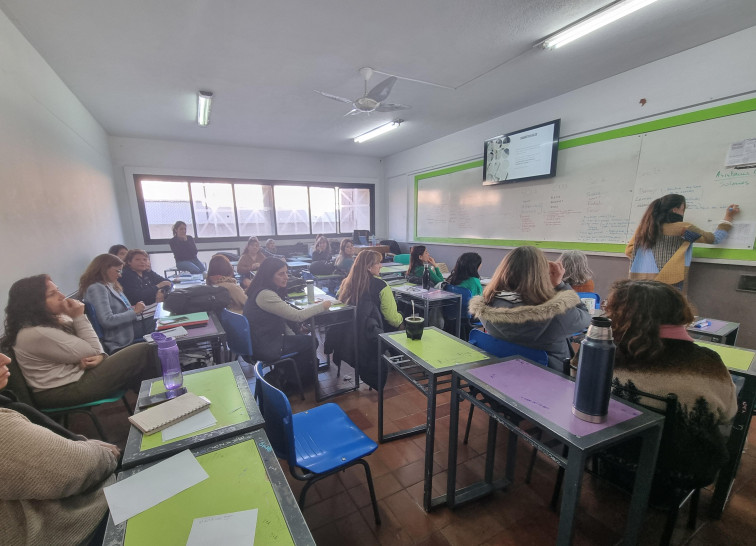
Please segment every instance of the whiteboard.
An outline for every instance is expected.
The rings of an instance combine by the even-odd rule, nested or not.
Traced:
[[[415,176],[416,206],[415,239],[419,241],[516,245],[528,243],[551,248],[581,248],[588,250],[622,251],[651,200],[669,193],[683,193],[687,201],[685,220],[712,232],[730,203],[739,203],[742,210],[726,243],[715,249],[710,245],[697,245],[696,256],[755,261],[754,240],[756,233],[756,169],[744,170],[723,168],[726,151],[732,142],[756,136],[756,100],[754,104],[751,111],[621,137],[601,139],[601,135],[594,135],[592,143],[571,147],[561,141],[556,178],[494,186],[482,186],[482,160]],[[722,248],[736,249],[741,252],[726,252]]]

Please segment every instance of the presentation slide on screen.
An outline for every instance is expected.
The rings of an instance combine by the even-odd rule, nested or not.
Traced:
[[[486,156],[486,180],[494,182],[548,175],[550,171],[553,146],[554,124],[544,126],[490,140],[487,145]]]

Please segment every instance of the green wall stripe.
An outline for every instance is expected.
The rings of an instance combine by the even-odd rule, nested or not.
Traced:
[[[687,113],[582,137],[559,141],[559,149],[566,149],[624,137],[636,135],[752,111],[756,111],[756,98]],[[419,242],[461,244],[498,247],[507,246],[515,247],[527,245],[558,250],[566,250],[575,249],[587,251],[618,253],[624,254],[625,244],[540,241],[458,238],[417,237],[418,181],[483,166],[483,159],[415,175],[414,179],[415,209],[414,240]],[[727,260],[756,262],[756,250],[715,248],[702,248],[694,246],[693,257]]]

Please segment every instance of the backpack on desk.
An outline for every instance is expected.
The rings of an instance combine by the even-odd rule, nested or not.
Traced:
[[[226,288],[203,285],[198,285],[174,290],[165,297],[164,308],[172,313],[179,314],[184,314],[205,311],[205,312],[212,311],[218,314],[231,303],[231,297]]]

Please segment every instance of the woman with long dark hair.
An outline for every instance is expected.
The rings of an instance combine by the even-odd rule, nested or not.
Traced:
[[[688,272],[692,257],[692,242],[716,244],[723,242],[732,226],[732,220],[740,211],[739,205],[732,204],[727,207],[724,218],[712,234],[692,224],[683,221],[686,205],[685,197],[678,194],[668,194],[651,202],[645,212],[635,233],[626,246],[625,254],[631,259],[630,278],[638,280],[657,280],[673,286],[687,293]]]
[[[334,264],[338,269],[348,273],[355,262],[353,241],[349,238],[343,238],[340,244],[340,250]]]
[[[416,245],[411,248],[409,266],[406,274],[408,277],[412,276],[422,278],[425,266],[429,265],[430,279],[433,285],[444,281],[443,276],[435,261],[429,253],[427,249],[424,245]]]
[[[461,255],[458,259],[447,280],[449,284],[461,286],[470,290],[472,296],[482,295],[483,289],[480,281],[479,270],[482,263],[482,258],[478,253],[472,252],[468,252]]]
[[[147,306],[157,302],[162,302],[166,292],[170,289],[172,283],[152,270],[148,253],[140,249],[133,249],[128,251],[124,260],[125,264],[120,281],[124,293],[130,302],[134,305],[141,301]]]
[[[348,275],[342,282],[338,294],[339,300],[346,304],[358,307],[361,300],[368,299],[380,309],[384,323],[393,328],[400,327],[404,317],[397,310],[396,301],[390,288],[385,281],[379,278],[382,256],[377,251],[365,250],[359,253]]]
[[[329,240],[323,235],[318,235],[315,240],[314,248],[312,254],[312,261],[318,261],[329,262],[332,257]]]
[[[95,311],[97,319],[103,331],[102,341],[108,353],[112,353],[133,343],[135,336],[140,336],[154,329],[154,321],[150,319],[144,319],[140,316],[145,307],[144,301],[137,301],[133,306],[126,296],[119,282],[124,264],[119,258],[110,254],[103,254],[94,258],[80,278],[79,295],[84,301],[91,304]]]
[[[559,370],[563,370],[563,361],[570,356],[567,337],[586,328],[590,321],[590,314],[576,293],[561,280],[565,270],[560,264],[548,261],[540,249],[530,246],[523,246],[510,251],[498,266],[490,282],[483,291],[483,295],[472,298],[469,305],[470,313],[481,319],[488,333],[498,338],[532,348],[545,351],[549,357],[549,367]]]
[[[287,322],[300,323],[315,315],[328,310],[332,302],[327,300],[303,309],[296,309],[284,301],[288,279],[287,264],[278,258],[266,258],[260,266],[247,292],[248,297],[243,314],[249,320],[254,354],[255,359],[266,361],[277,361],[283,354],[298,353],[295,357],[301,378],[305,381],[315,379],[315,356],[310,335],[296,335]]]
[[[10,288],[7,302],[4,335],[0,341],[0,351],[14,355],[38,406],[48,408],[78,405],[111,396],[118,390],[130,388],[138,392],[142,380],[158,376],[160,368],[154,346],[144,343],[132,345],[111,356],[107,355],[84,312],[84,304],[74,299],[66,298],[48,276],[44,274],[17,280]]]
[[[703,485],[710,484],[726,456],[725,440],[721,432],[728,429],[737,409],[735,386],[726,367],[717,353],[696,344],[686,331],[686,327],[695,317],[683,294],[668,285],[654,281],[621,280],[614,283],[607,302],[606,313],[611,320],[614,339],[617,346],[614,370],[614,383],[663,396],[671,392],[678,396],[680,417],[676,425],[676,437],[680,442],[671,458],[677,470],[692,475]],[[663,403],[644,398],[642,403],[656,403],[663,407]]]
[[[253,272],[257,271],[257,270],[266,257],[262,251],[259,239],[255,236],[253,236],[248,239],[247,243],[237,264],[237,271],[241,277],[251,279]]]
[[[169,242],[170,247],[175,259],[177,269],[189,272],[193,274],[200,274],[205,272],[205,266],[198,258],[198,251],[195,243],[193,237],[187,234],[187,226],[185,222],[181,221],[176,221],[172,227],[173,237]]]

